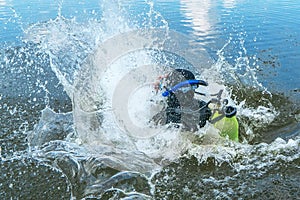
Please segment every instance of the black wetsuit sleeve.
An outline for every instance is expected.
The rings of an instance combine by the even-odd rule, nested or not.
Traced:
[[[210,118],[212,114],[212,112],[210,108],[208,107],[207,103],[203,101],[199,101],[199,107],[202,108],[199,112],[200,112],[199,115],[200,115],[199,120],[199,125],[200,127],[204,127],[206,124],[206,123]]]

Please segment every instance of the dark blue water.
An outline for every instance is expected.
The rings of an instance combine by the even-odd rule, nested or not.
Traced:
[[[300,4],[296,1],[241,1],[235,0],[211,1],[111,1],[48,1],[36,0],[28,1],[0,0],[0,161],[1,165],[0,186],[0,199],[193,199],[299,199],[300,163],[299,157],[300,109],[300,67]],[[240,129],[240,143],[220,140],[210,136],[210,128],[191,134],[180,134],[176,131],[161,129],[159,134],[150,137],[152,130],[137,133],[131,128],[126,135],[119,130],[120,124],[110,118],[113,110],[107,103],[111,97],[114,102],[116,88],[135,84],[126,82],[131,72],[146,77],[159,72],[163,67],[149,73],[146,66],[160,66],[169,65],[188,67],[191,63],[203,79],[220,84],[226,88],[232,102],[237,106]],[[144,110],[142,104],[135,104],[135,111]],[[133,34],[140,31],[145,36],[141,38]],[[117,99],[126,99],[122,92]],[[149,46],[156,51],[149,53]],[[138,42],[148,39],[143,45]],[[133,71],[133,66],[142,71]],[[139,40],[130,40],[136,36]]]

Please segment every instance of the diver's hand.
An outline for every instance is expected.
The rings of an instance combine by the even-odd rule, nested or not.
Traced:
[[[158,76],[157,80],[153,83],[154,89],[156,92],[156,93],[160,90],[161,90],[163,86],[162,85],[163,80],[169,76],[169,74],[166,74]]]

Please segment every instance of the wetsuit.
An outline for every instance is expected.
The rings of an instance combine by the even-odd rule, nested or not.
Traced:
[[[167,106],[160,112],[153,117],[153,121],[157,124],[161,124],[162,125],[170,123],[174,123],[181,124],[184,130],[195,131],[204,126],[205,126],[206,122],[210,118],[212,113],[211,111],[207,106],[206,102],[192,98],[193,99],[188,99],[185,101],[181,101],[179,102],[175,94],[172,94],[168,97],[167,102]],[[183,105],[180,105],[180,102],[183,102]]]

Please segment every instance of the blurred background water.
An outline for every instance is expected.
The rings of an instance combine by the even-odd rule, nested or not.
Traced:
[[[189,199],[299,199],[300,163],[299,155],[300,73],[299,67],[300,55],[300,5],[295,1],[290,0],[266,1],[212,0],[194,1],[190,0],[172,1],[163,0],[143,1],[71,1],[67,0],[51,1],[34,0],[30,1],[0,0],[0,85],[0,108],[1,112],[0,135],[1,156],[0,195],[1,199]],[[189,45],[201,47],[213,62],[202,75],[207,77],[217,72],[219,80],[231,93],[231,97],[239,109],[238,119],[240,123],[240,143],[234,143],[229,141],[206,143],[201,136],[194,140],[171,132],[169,138],[156,138],[148,143],[143,140],[134,140],[118,134],[114,129],[105,129],[111,137],[112,146],[99,140],[97,145],[79,140],[79,135],[89,137],[93,132],[78,133],[76,125],[83,123],[75,110],[76,88],[82,85],[79,78],[89,79],[83,74],[90,67],[88,61],[97,51],[100,45],[113,36],[133,29],[160,28],[172,30],[184,35],[192,41]],[[137,63],[129,53],[121,58],[120,64],[116,61],[114,65],[124,67]],[[136,150],[131,143],[144,145],[152,154]],[[124,144],[114,145],[114,138],[126,139]],[[165,148],[163,152],[157,153],[160,148]]]

